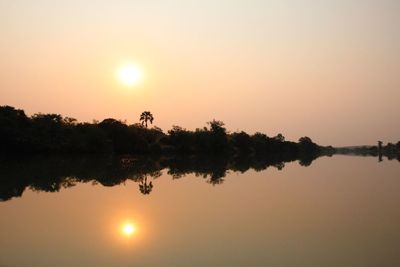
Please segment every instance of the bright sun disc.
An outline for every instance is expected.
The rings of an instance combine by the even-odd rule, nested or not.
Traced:
[[[127,223],[123,225],[122,230],[122,231],[124,235],[129,236],[133,234],[136,230],[135,226],[134,225],[130,223]]]
[[[117,75],[119,81],[123,84],[127,86],[132,86],[137,84],[141,82],[143,78],[143,72],[141,68],[137,65],[133,64],[127,64],[125,65],[124,65],[118,70]]]

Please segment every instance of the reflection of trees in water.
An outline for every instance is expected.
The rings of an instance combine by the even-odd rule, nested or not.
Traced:
[[[146,195],[151,193],[153,186],[152,182],[150,181],[148,184],[147,180],[147,176],[145,176],[143,180],[142,178],[139,182],[139,189],[142,194]]]
[[[154,179],[155,179],[161,176],[163,172],[159,171],[155,171],[153,172],[152,172],[147,175],[145,175],[136,180],[139,184],[139,191],[143,194],[145,195],[150,194],[153,188],[153,184],[152,181],[147,182],[149,181],[147,180],[148,176],[149,176]]]
[[[317,155],[309,155],[297,156],[281,154],[273,156],[254,155],[248,156],[236,155],[232,157],[226,156],[212,156],[208,155],[198,156],[189,156],[154,158],[140,158],[107,156],[85,157],[39,157],[24,159],[6,159],[0,160],[0,200],[7,200],[21,195],[27,187],[35,191],[56,192],[64,188],[68,188],[80,183],[100,184],[104,186],[115,186],[130,180],[138,183],[140,192],[144,194],[150,194],[155,184],[149,179],[154,179],[162,175],[161,171],[167,168],[167,173],[174,179],[178,179],[190,174],[203,178],[208,183],[212,185],[218,185],[223,183],[228,171],[239,172],[243,173],[250,169],[257,171],[265,170],[269,167],[274,167],[281,170],[285,167],[285,163],[298,160],[302,166],[309,166],[313,160],[317,158]]]

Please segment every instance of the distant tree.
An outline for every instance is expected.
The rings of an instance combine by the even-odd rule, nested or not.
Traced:
[[[175,125],[173,125],[171,130],[170,130],[167,132],[171,135],[181,132],[185,131],[187,130],[183,128],[183,127]]]
[[[310,137],[304,136],[299,139],[299,145],[301,150],[307,152],[314,152],[318,150],[318,145],[313,142]],[[311,164],[312,159],[309,164],[306,162],[310,161],[308,159],[303,162],[305,162],[304,166],[309,166],[307,165]]]
[[[312,138],[310,138],[306,136],[305,137],[301,137],[299,140],[299,143],[304,144],[309,144],[313,143],[311,139]]]
[[[153,130],[157,132],[163,133],[163,131],[160,127],[155,126],[154,125]]]
[[[63,122],[68,125],[75,125],[77,124],[77,120],[74,118],[69,117],[65,117],[64,119],[63,117]]]
[[[115,132],[122,129],[127,128],[127,125],[120,121],[112,118],[109,118],[105,119],[98,124],[100,128],[104,129],[107,132]]]
[[[246,133],[242,131],[240,132],[236,132],[232,134],[231,135],[231,144],[240,152],[246,152],[250,151],[251,147],[251,137]]]
[[[216,152],[220,152],[225,151],[228,147],[228,142],[226,128],[224,127],[224,123],[221,121],[215,120],[213,120],[207,123],[210,125],[210,129],[209,133],[208,131],[203,132],[203,135],[204,139],[198,144],[201,144],[208,151]],[[201,136],[201,132],[199,132],[200,134]]]
[[[280,133],[278,135],[274,137],[275,140],[280,142],[284,142],[285,141],[285,137]]]
[[[27,120],[27,116],[26,116],[24,111],[19,109],[15,109],[14,107],[8,106],[0,106],[0,116],[3,118],[7,118],[13,120]]]
[[[214,133],[221,133],[225,134],[226,133],[226,129],[224,127],[225,124],[221,121],[215,120],[215,119],[207,123],[209,126],[210,124],[210,130]]]
[[[58,114],[43,114],[39,113],[33,115],[32,118],[35,122],[40,123],[44,125],[46,124],[49,125],[59,125],[65,122],[62,116]]]
[[[10,106],[0,106],[0,152],[7,153],[20,152],[17,150],[22,150],[29,149],[29,138],[33,135],[30,135],[29,130],[30,123],[28,118],[25,114],[23,110],[16,109]]]
[[[144,111],[140,116],[140,120],[143,126],[144,125],[147,129],[148,127],[148,123],[149,121],[152,125],[152,123],[154,119],[154,118],[150,111]]]

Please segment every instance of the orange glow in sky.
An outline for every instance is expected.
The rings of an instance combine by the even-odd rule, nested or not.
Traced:
[[[110,118],[125,120],[130,124],[138,123],[139,114],[148,109],[155,117],[156,125],[166,132],[175,124],[191,130],[201,127],[214,118],[223,121],[229,131],[243,130],[249,133],[263,132],[270,136],[281,133],[289,140],[297,141],[301,136],[310,136],[317,144],[334,146],[375,144],[377,140],[397,143],[400,129],[394,122],[398,121],[398,100],[400,96],[400,30],[400,1],[387,0],[377,1],[347,0],[312,1],[308,0],[254,1],[217,1],[213,0],[193,1],[172,0],[168,1],[94,1],[60,1],[43,0],[39,6],[35,1],[0,1],[0,35],[2,39],[0,53],[0,105],[9,105],[24,110],[29,116],[38,113],[55,113],[88,122]]]

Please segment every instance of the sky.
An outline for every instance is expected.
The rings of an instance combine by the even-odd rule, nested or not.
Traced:
[[[104,1],[0,0],[0,105],[9,105],[25,110],[28,115],[40,112],[60,114],[83,121],[101,120],[110,117],[136,124],[142,111],[150,110],[155,118],[154,124],[166,131],[175,125],[190,129],[200,128],[213,119],[222,120],[229,131],[265,132],[269,137],[281,133],[289,140],[297,140],[302,136],[309,136],[319,144],[339,146],[373,144],[377,141],[396,142],[400,140],[400,128],[398,124],[400,89],[400,0],[323,0],[319,1],[303,0],[201,0],[124,0]],[[134,63],[142,68],[144,75],[142,83],[129,88],[116,79],[116,71],[125,63]]]

